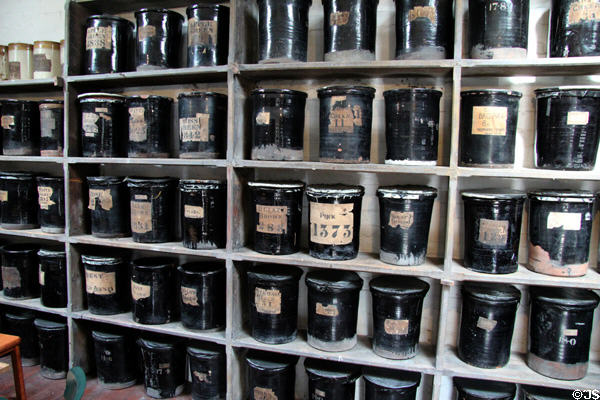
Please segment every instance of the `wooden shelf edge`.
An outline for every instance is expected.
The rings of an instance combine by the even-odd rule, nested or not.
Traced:
[[[133,71],[114,73],[87,75],[73,75],[67,76],[65,80],[69,84],[97,84],[109,82],[121,82],[125,83],[134,82],[145,82],[148,84],[157,84],[165,82],[184,82],[189,81],[191,84],[197,78],[220,77],[221,80],[226,81],[228,72],[230,68],[228,65],[211,67],[189,67],[144,71]]]
[[[11,89],[14,89],[14,91],[23,90],[27,91],[34,90],[60,90],[64,85],[64,79],[61,77],[54,77],[56,78],[38,79],[16,80],[4,80],[0,81],[0,92],[4,92]]]
[[[487,177],[510,178],[543,179],[549,179],[554,180],[559,179],[584,181],[585,180],[595,181],[600,179],[600,172],[592,171],[566,171],[530,168],[481,168],[457,167],[457,175],[460,177]]]
[[[65,157],[53,157],[31,156],[10,156],[0,155],[0,162],[21,162],[44,163],[54,163],[61,164],[65,162]]]
[[[41,304],[40,298],[27,299],[23,300],[13,299],[5,297],[3,294],[0,294],[0,304],[5,305],[37,311],[58,315],[65,317],[69,315],[67,308],[52,308],[46,307]]]
[[[170,158],[111,158],[89,157],[68,157],[66,161],[70,164],[112,164],[135,165],[162,165],[185,166],[196,166],[219,167],[228,167],[229,163],[226,159],[192,159]]]
[[[56,241],[65,243],[66,239],[66,234],[55,234],[42,232],[41,229],[14,230],[6,229],[0,227],[0,235],[14,236],[21,237],[25,237],[39,239]]]

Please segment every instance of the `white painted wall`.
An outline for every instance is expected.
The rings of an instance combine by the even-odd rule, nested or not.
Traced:
[[[5,45],[11,42],[19,42],[32,43],[38,40],[44,40],[59,41],[64,39],[65,18],[64,13],[65,0],[0,0],[0,44]]]

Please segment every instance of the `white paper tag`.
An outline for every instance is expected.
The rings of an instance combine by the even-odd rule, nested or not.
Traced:
[[[581,213],[552,212],[548,213],[547,225],[547,229],[561,228],[564,230],[580,231],[581,227]]]

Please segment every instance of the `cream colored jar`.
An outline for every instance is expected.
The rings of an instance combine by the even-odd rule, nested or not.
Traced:
[[[61,65],[60,69],[61,73],[60,75],[62,76],[65,75],[65,70],[64,70],[66,62],[66,54],[65,41],[64,39],[60,41],[60,61]]]
[[[4,80],[8,79],[8,48],[9,47],[0,45],[0,80]]]
[[[60,45],[58,42],[46,41],[35,41],[33,47],[33,79],[42,79],[53,78],[61,74]]]
[[[27,79],[33,79],[33,47],[31,44],[19,43],[9,43],[8,48],[8,79],[12,80]]]

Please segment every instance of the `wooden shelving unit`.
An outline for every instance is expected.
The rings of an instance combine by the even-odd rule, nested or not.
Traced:
[[[582,381],[568,382],[543,377],[526,366],[528,285],[567,286],[600,290],[600,274],[596,268],[599,227],[595,219],[590,272],[583,278],[553,278],[526,270],[527,212],[522,230],[519,272],[508,275],[488,275],[469,271],[462,266],[462,190],[487,187],[530,189],[548,187],[581,188],[600,191],[600,167],[591,172],[569,172],[534,169],[533,161],[534,113],[533,88],[566,84],[594,84],[596,74],[600,75],[600,57],[548,59],[537,35],[544,31],[544,9],[549,9],[549,0],[533,0],[530,27],[530,58],[523,60],[468,60],[462,40],[466,33],[467,0],[456,0],[455,51],[453,60],[394,61],[393,56],[393,0],[379,1],[378,61],[343,64],[322,61],[322,1],[313,0],[309,26],[309,62],[260,66],[256,63],[257,21],[255,0],[229,0],[231,11],[229,64],[224,66],[85,76],[80,74],[83,23],[88,15],[105,12],[131,18],[136,9],[157,4],[183,13],[190,0],[137,0],[132,2],[87,0],[66,2],[68,62],[65,79],[34,81],[0,82],[0,96],[41,99],[48,97],[65,98],[65,157],[0,157],[0,168],[61,174],[66,178],[67,224],[65,235],[44,234],[39,230],[15,231],[0,229],[0,240],[65,244],[68,257],[69,305],[65,310],[44,308],[38,300],[15,301],[0,297],[0,304],[66,316],[69,326],[71,364],[86,366],[93,362],[88,351],[90,344],[89,329],[103,324],[222,344],[226,347],[228,374],[228,399],[240,399],[245,375],[243,349],[249,348],[359,364],[420,371],[424,374],[418,398],[447,400],[454,397],[451,377],[460,376],[578,389],[600,387],[600,330],[594,329],[589,374]],[[128,94],[161,94],[176,98],[179,93],[193,90],[211,90],[229,94],[226,159],[213,160],[102,158],[80,157],[77,94],[100,90]],[[79,255],[90,251],[112,253],[123,251],[133,256],[164,254],[184,260],[203,258],[225,263],[227,269],[226,328],[219,332],[197,332],[184,329],[179,322],[151,326],[134,323],[129,312],[114,316],[97,316],[86,311],[83,275]],[[189,250],[177,242],[158,244],[138,244],[129,239],[101,239],[90,236],[86,222],[85,177],[101,174],[215,178],[227,180],[228,192],[227,247],[219,250]],[[301,279],[299,335],[296,341],[283,345],[264,345],[251,338],[246,325],[243,270],[251,262],[299,266],[305,271],[316,268],[358,271],[365,282],[361,295],[358,345],[348,352],[328,353],[311,348],[305,340],[306,316],[304,283]],[[246,182],[256,179],[294,179],[310,183],[332,183],[361,184],[366,187],[361,224],[361,255],[356,259],[338,263],[311,258],[306,251],[289,256],[267,256],[251,250]],[[457,327],[460,316],[460,288],[463,281],[505,282],[517,285],[524,294],[519,311],[510,364],[502,369],[488,370],[466,366],[455,354]],[[458,167],[460,90],[487,87],[509,88],[523,91],[519,115],[516,165],[508,170]],[[316,88],[337,83],[365,84],[376,88],[371,164],[353,165],[318,163],[318,102]],[[392,361],[376,356],[371,350],[371,304],[367,281],[380,274],[419,276],[432,286],[424,304],[420,354],[412,360]],[[399,166],[382,164],[385,155],[383,90],[408,86],[434,87],[443,91],[441,107],[439,157],[437,166]],[[381,185],[406,183],[427,184],[439,189],[432,220],[426,264],[416,267],[395,267],[379,261],[379,218],[375,189]],[[249,91],[256,87],[292,88],[308,92],[306,113],[304,162],[274,162],[249,160]],[[307,399],[306,379],[300,361],[297,368],[296,398]],[[305,220],[301,240],[307,248]]]

